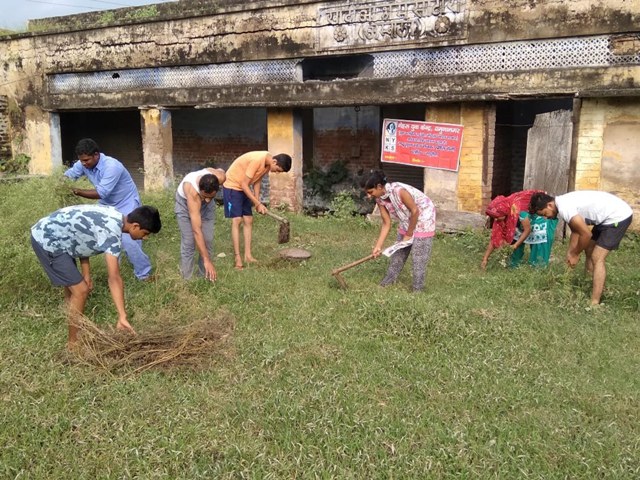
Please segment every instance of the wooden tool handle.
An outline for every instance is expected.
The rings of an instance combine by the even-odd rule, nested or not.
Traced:
[[[374,254],[370,254],[370,255],[355,261],[347,265],[337,268],[332,271],[332,275],[335,275],[340,273],[346,270],[356,266],[360,264],[370,260],[374,258]]]
[[[269,216],[273,218],[282,223],[288,223],[288,220],[273,213],[271,211],[267,210],[265,213]]]

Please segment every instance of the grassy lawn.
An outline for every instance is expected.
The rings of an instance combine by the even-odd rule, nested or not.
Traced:
[[[562,262],[567,245],[557,243],[549,270],[503,269],[497,251],[485,273],[478,269],[489,234],[437,235],[424,294],[411,294],[410,268],[406,268],[398,285],[383,289],[377,286],[386,269],[386,258],[369,262],[343,273],[349,289],[340,289],[330,270],[369,254],[379,228],[360,219],[315,218],[286,214],[291,222],[291,246],[311,250],[313,257],[301,263],[278,259],[277,223],[259,215],[254,228],[254,254],[261,262],[238,273],[233,268],[229,223],[218,210],[215,245],[219,281],[183,283],[178,273],[179,235],[173,212],[173,192],[145,196],[143,201],[160,208],[164,229],[145,243],[160,279],[154,284],[136,283],[129,263],[123,261],[127,306],[133,326],[140,332],[171,322],[182,325],[222,312],[233,317],[234,327],[228,346],[201,369],[159,369],[136,375],[112,374],[70,361],[64,350],[67,335],[61,290],[52,288],[29,246],[29,226],[60,206],[53,178],[0,185],[0,478],[185,478],[640,478],[640,237],[630,234],[608,260],[608,281],[601,308],[589,308],[590,282],[584,277],[582,262],[576,271],[567,271]],[[106,329],[116,320],[102,257],[91,259],[95,288],[87,303],[87,316]]]

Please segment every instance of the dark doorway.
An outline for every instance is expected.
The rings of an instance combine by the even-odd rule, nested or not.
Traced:
[[[70,165],[76,161],[75,146],[81,138],[91,138],[95,140],[104,154],[113,157],[122,162],[130,173],[139,190],[144,190],[144,181],[142,140],[140,115],[138,110],[124,110],[120,111],[80,112],[60,112],[61,141],[63,161],[65,165]]]
[[[498,195],[506,195],[523,189],[527,150],[527,139],[529,130],[534,124],[536,115],[559,110],[572,110],[573,102],[571,98],[559,98],[561,99],[524,100],[500,102],[496,106],[495,148],[494,154],[491,197],[493,198]]]

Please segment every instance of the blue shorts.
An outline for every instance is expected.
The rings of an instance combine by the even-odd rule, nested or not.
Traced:
[[[33,249],[41,264],[53,285],[58,286],[73,286],[83,282],[83,277],[78,268],[76,263],[76,259],[66,253],[54,254],[43,249],[42,247],[32,236],[31,241]]]
[[[242,191],[228,189],[223,187],[223,192],[224,212],[225,218],[236,218],[244,216],[252,216],[252,203],[248,196]]]

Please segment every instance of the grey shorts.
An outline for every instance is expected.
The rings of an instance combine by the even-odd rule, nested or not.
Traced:
[[[57,254],[53,254],[43,249],[41,245],[31,235],[31,242],[33,249],[41,264],[53,285],[58,286],[71,286],[76,285],[83,281],[83,277],[78,268],[75,259],[66,253]]]
[[[632,222],[633,215],[626,219],[615,224],[599,225],[594,226],[592,230],[592,240],[599,246],[607,250],[613,250],[617,249],[628,228]]]

